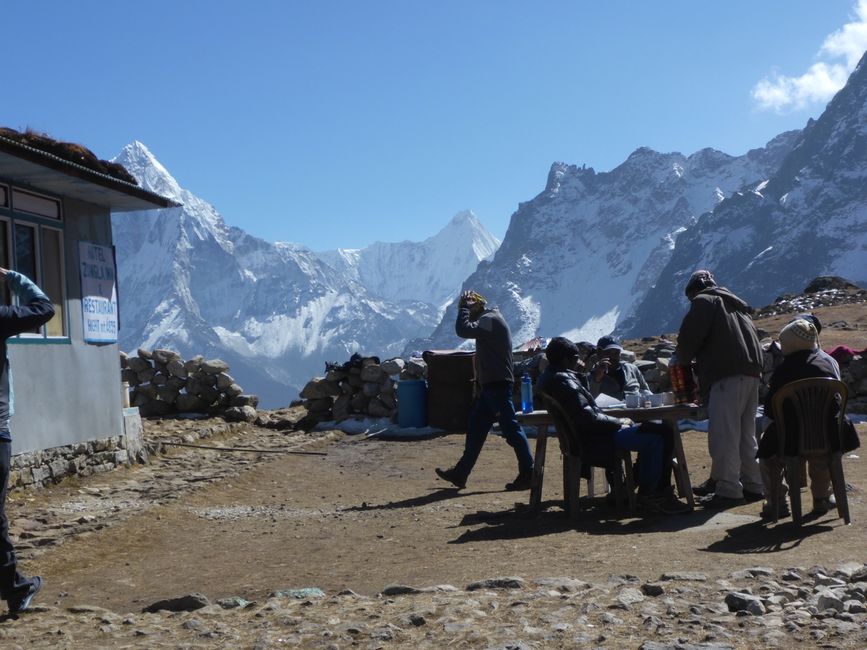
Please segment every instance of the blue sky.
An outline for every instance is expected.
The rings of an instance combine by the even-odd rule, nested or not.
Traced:
[[[301,2],[297,1],[151,0],[144,2],[6,0],[0,49],[4,66],[0,126],[30,128],[90,147],[99,157],[110,158],[131,140],[143,141],[185,188],[212,203],[229,223],[270,241],[293,241],[313,248],[360,247],[375,241],[420,240],[437,232],[457,211],[471,208],[494,234],[502,238],[513,210],[542,191],[550,164],[556,160],[610,171],[639,146],[688,154],[707,146],[739,155],[819,114],[867,44],[867,0],[820,0],[607,2],[487,0]]]

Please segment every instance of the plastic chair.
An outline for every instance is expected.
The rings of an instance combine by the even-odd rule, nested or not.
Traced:
[[[581,469],[584,464],[581,436],[560,403],[549,395],[541,393],[549,413],[552,417],[559,442],[563,461],[563,483],[565,508],[570,518],[575,518],[580,510],[579,496],[580,492]],[[636,505],[636,501],[631,452],[627,450],[618,450],[616,463],[611,466],[594,465],[611,471],[613,478],[612,486],[618,511],[622,509],[622,504],[626,503],[629,511],[633,511]]]
[[[847,385],[839,380],[831,378],[811,378],[794,381],[785,385],[774,395],[772,402],[773,421],[777,429],[779,458],[783,460],[788,483],[793,522],[799,527],[802,522],[802,513],[800,491],[802,458],[826,458],[829,464],[831,479],[839,515],[847,525],[851,522],[843,472],[840,434],[848,395]],[[773,503],[776,523],[782,483],[782,473],[776,478],[777,484]],[[796,439],[797,456],[786,455],[786,440]]]

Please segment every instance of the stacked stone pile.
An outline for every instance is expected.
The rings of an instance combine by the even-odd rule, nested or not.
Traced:
[[[650,389],[655,393],[672,391],[669,370],[669,364],[675,349],[675,342],[662,338],[646,350],[642,356],[642,359],[635,362],[644,376]]]
[[[178,413],[197,413],[220,415],[231,421],[253,421],[257,416],[258,396],[244,394],[242,389],[228,373],[230,367],[220,359],[205,360],[200,354],[186,361],[177,352],[163,349],[148,350],[139,349],[136,357],[121,353],[121,379],[130,385],[130,404],[139,408],[142,417],[163,416]]]
[[[412,358],[407,361],[400,358],[393,358],[381,363],[377,357],[360,357],[342,365],[330,364],[324,377],[317,377],[310,380],[299,394],[311,418],[316,421],[344,420],[353,415],[396,418],[397,410],[397,381],[424,379],[428,368],[422,359]]]

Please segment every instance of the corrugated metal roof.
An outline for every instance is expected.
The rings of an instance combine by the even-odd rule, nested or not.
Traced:
[[[180,206],[177,202],[122,180],[93,170],[55,155],[0,136],[0,176],[14,183],[106,207],[112,212],[119,212],[174,207]]]

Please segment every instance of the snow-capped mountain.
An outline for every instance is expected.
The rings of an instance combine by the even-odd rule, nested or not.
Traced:
[[[471,211],[464,211],[455,215],[441,231],[421,242],[375,243],[363,249],[340,249],[319,253],[319,257],[336,269],[364,285],[374,295],[385,300],[398,301],[413,297],[443,307],[454,298],[467,276],[475,270],[481,260],[491,257],[501,243],[488,232]],[[401,272],[411,268],[411,273]]]
[[[736,157],[708,148],[688,156],[639,148],[625,162],[610,172],[598,173],[592,169],[556,163],[551,168],[544,191],[529,202],[522,203],[512,217],[508,231],[492,261],[480,263],[478,270],[465,281],[465,287],[477,290],[499,307],[512,328],[515,345],[539,335],[548,336],[564,335],[577,340],[592,340],[615,329],[645,296],[671,258],[678,237],[702,215],[748,183],[756,183],[777,169],[799,134],[791,131],[775,138],[764,147]],[[407,349],[453,347],[463,344],[453,332],[456,305],[452,302],[431,338],[411,341]]]
[[[845,85],[835,96],[818,119],[809,121],[780,165],[747,188],[726,199],[678,238],[674,254],[623,330],[630,335],[676,330],[687,305],[682,288],[690,273],[697,268],[713,269],[718,281],[755,306],[767,305],[782,293],[801,292],[810,280],[820,275],[837,275],[867,287],[867,58],[865,54]]]
[[[196,354],[221,358],[230,364],[232,374],[247,392],[258,394],[264,407],[285,406],[311,376],[323,374],[325,360],[344,361],[354,352],[382,355],[399,354],[408,338],[427,334],[437,322],[438,306],[405,294],[395,301],[375,296],[351,274],[335,269],[309,250],[296,244],[271,244],[225,224],[214,207],[182,188],[141,142],[126,146],[116,159],[147,188],[182,203],[182,208],[112,215],[112,225],[118,253],[121,322],[120,347],[126,349],[166,347],[188,356]],[[432,240],[448,240],[467,264],[473,250],[487,251],[491,237],[480,228],[478,240],[436,235]],[[464,234],[473,220],[464,217],[456,226]],[[451,289],[452,294],[459,289],[459,279]]]

